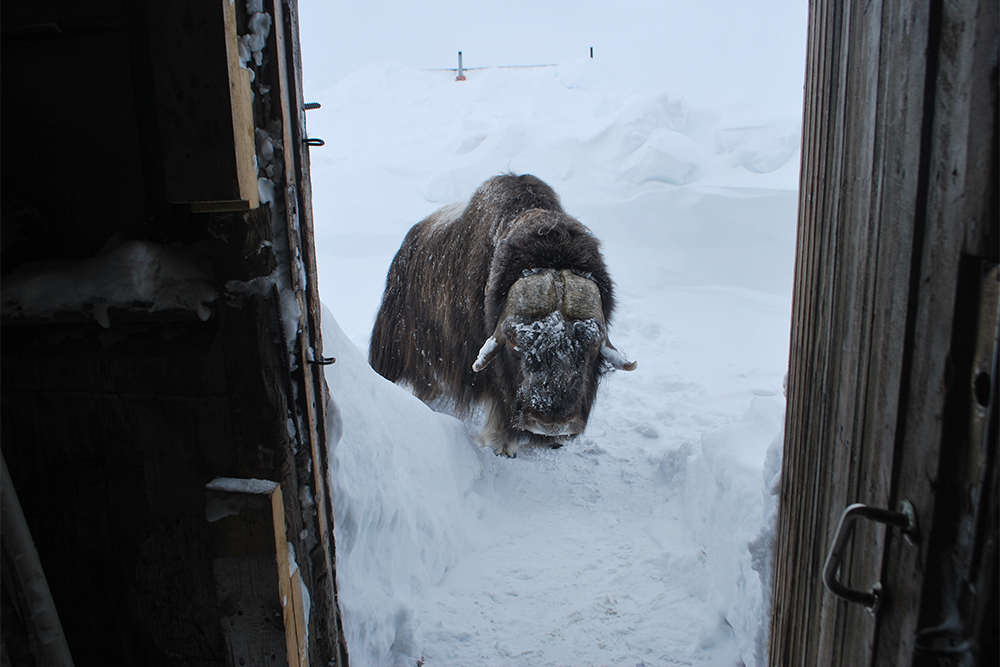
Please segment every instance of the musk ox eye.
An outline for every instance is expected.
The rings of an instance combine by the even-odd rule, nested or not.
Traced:
[[[518,356],[522,351],[520,346],[519,346],[517,338],[513,331],[506,336],[505,339],[506,344],[509,350]]]
[[[519,349],[518,339],[519,327],[520,325],[512,320],[507,320],[502,327],[502,336],[507,346],[512,349]]]
[[[594,318],[575,320],[572,324],[572,337],[580,342],[584,347],[588,348],[597,349],[603,343],[604,337],[604,331],[598,322]]]

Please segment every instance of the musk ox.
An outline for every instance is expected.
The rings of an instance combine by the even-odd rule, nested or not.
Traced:
[[[609,343],[607,329],[614,307],[613,287],[596,239],[586,227],[565,213],[554,190],[534,176],[506,174],[490,179],[475,192],[468,204],[443,208],[411,228],[390,266],[384,294],[371,337],[369,361],[374,369],[390,381],[408,384],[425,403],[441,398],[451,401],[461,415],[479,404],[486,408],[486,422],[480,438],[498,453],[514,457],[520,442],[558,447],[585,429],[600,377],[611,368],[633,370],[636,362],[629,362]]]

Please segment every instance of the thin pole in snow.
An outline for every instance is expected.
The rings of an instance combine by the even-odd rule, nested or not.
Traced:
[[[460,50],[458,53],[458,74],[455,81],[465,81],[466,79],[463,72],[462,53]]]
[[[593,59],[593,48],[591,45],[590,50],[590,58]]]

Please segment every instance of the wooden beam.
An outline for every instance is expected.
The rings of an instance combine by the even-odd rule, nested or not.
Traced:
[[[285,535],[285,523],[281,487],[273,481],[251,479],[218,478],[206,485],[206,518],[212,525],[213,574],[215,578],[224,637],[231,664],[243,667],[304,666],[300,658],[308,653],[305,630],[299,626],[304,623],[301,589],[290,570],[289,551]]]
[[[309,663],[308,638],[308,628],[305,613],[305,607],[303,595],[305,587],[301,577],[301,569],[295,568],[291,576],[291,589],[297,644],[299,652],[298,658],[300,667],[308,667]]]
[[[21,613],[32,655],[38,663],[58,667],[73,667],[73,661],[41,562],[5,461],[0,452],[0,466],[2,473],[0,480],[0,537],[5,565],[9,557],[11,580],[4,579],[4,586],[22,606]],[[9,572],[4,568],[5,576]]]
[[[252,209],[259,205],[255,164],[254,127],[251,103],[250,72],[241,66],[237,45],[235,7],[230,0],[187,0],[174,3],[148,3],[150,47],[153,70],[157,122],[161,138],[167,200],[172,203],[189,203],[195,212],[214,212]]]
[[[267,2],[264,7],[274,11],[273,32],[277,86],[270,93],[279,95],[285,181],[284,188],[287,231],[291,259],[291,283],[300,308],[297,341],[297,354],[303,367],[302,418],[300,424],[309,448],[316,516],[317,550],[312,554],[315,607],[311,625],[320,635],[320,654],[332,664],[347,667],[348,657],[336,595],[335,552],[331,494],[327,477],[326,408],[328,393],[322,366],[315,363],[323,354],[318,290],[313,233],[308,148],[305,143],[305,114],[301,88],[301,67],[298,31],[297,2]]]

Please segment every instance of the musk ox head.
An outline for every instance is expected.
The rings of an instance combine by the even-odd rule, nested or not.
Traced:
[[[559,443],[584,431],[596,391],[598,378],[608,364],[623,370],[633,370],[637,364],[625,360],[609,342],[600,290],[594,281],[569,269],[532,269],[511,285],[494,333],[483,345],[473,367],[477,374],[498,358],[500,382],[508,388],[510,414],[506,416],[511,428],[540,436],[540,440]]]

